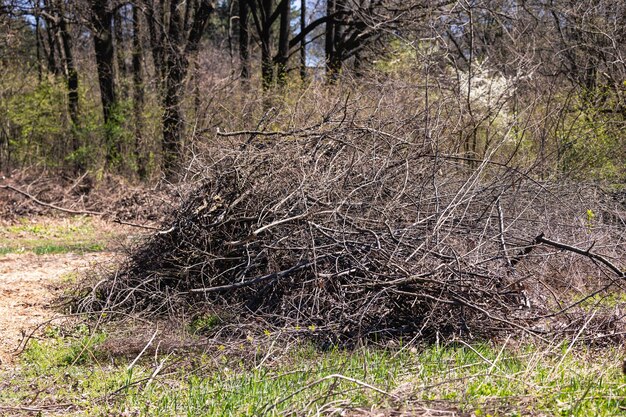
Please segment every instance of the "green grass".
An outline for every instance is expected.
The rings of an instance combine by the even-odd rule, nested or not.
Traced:
[[[0,226],[0,256],[12,253],[20,253],[31,252],[39,255],[46,254],[56,254],[74,252],[80,253],[101,251],[109,248],[111,243],[115,236],[114,232],[101,229],[100,225],[96,225],[91,218],[82,216],[75,216],[70,218],[60,219],[20,219],[16,224]]]
[[[58,245],[50,244],[52,245],[35,246],[32,250],[35,254],[39,255],[46,254],[53,254],[73,252],[77,253],[96,252],[102,251],[105,249],[104,245],[97,243],[80,243],[78,244]]]
[[[84,327],[67,336],[54,329],[48,331],[48,339],[31,342],[15,371],[0,376],[0,404],[16,407],[27,405],[73,404],[74,415],[105,415],[181,416],[316,415],[333,407],[356,406],[382,408],[407,408],[427,404],[444,404],[479,416],[496,415],[613,416],[626,414],[626,381],[620,370],[620,357],[615,350],[567,349],[567,345],[509,347],[489,344],[410,347],[389,349],[365,348],[354,351],[337,350],[321,351],[307,345],[286,349],[280,347],[280,336],[262,337],[262,343],[252,338],[229,346],[216,344],[202,353],[160,356],[146,355],[129,369],[132,358],[110,357],[100,347],[106,337],[102,332],[91,337]]]

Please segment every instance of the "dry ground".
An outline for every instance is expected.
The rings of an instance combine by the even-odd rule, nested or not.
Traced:
[[[47,217],[34,216],[27,218],[20,218],[12,220],[0,220],[0,367],[10,365],[13,361],[25,334],[29,334],[42,323],[62,314],[59,309],[52,308],[56,298],[70,287],[70,281],[76,278],[78,272],[94,264],[111,260],[112,256],[137,236],[137,229],[122,226],[97,218],[80,216],[70,217]]]
[[[18,350],[24,334],[28,334],[40,324],[60,314],[52,309],[51,305],[56,296],[61,295],[63,278],[69,273],[83,269],[96,262],[103,261],[111,257],[109,252],[79,254],[71,253],[48,255],[36,255],[32,253],[14,254],[8,254],[0,257],[0,366],[12,363],[14,357],[14,353]]]

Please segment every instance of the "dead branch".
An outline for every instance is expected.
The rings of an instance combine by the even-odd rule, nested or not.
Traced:
[[[0,188],[15,192],[27,198],[37,204],[44,207],[70,214],[96,216],[101,217],[105,217],[110,213],[104,212],[99,212],[88,210],[78,210],[70,209],[49,203],[44,202],[40,200],[33,195],[26,192],[16,187],[9,185],[1,185]],[[116,223],[149,230],[160,230],[160,228],[149,225],[144,225],[115,218],[112,221]]]
[[[599,262],[603,264],[616,274],[618,278],[626,278],[626,272],[623,271],[607,259],[604,257],[591,251],[594,245],[594,244],[588,249],[582,249],[569,245],[551,240],[544,237],[541,233],[536,239],[536,243],[542,243],[559,249],[568,251],[582,255]]]
[[[55,210],[71,214],[82,215],[102,216],[106,213],[101,212],[97,212],[88,210],[77,210],[69,209],[65,208],[41,201],[34,196],[22,190],[17,188],[10,185],[2,185],[0,188],[10,190],[15,192],[31,200],[37,204]]]

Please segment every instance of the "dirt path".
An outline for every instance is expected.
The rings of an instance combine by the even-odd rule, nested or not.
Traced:
[[[111,254],[103,253],[44,255],[37,255],[30,253],[24,254],[10,254],[0,257],[0,367],[12,363],[14,359],[13,354],[20,344],[23,331],[27,334],[39,324],[57,314],[49,307],[54,298],[61,290],[61,284],[64,274],[83,269],[93,263],[110,259]]]

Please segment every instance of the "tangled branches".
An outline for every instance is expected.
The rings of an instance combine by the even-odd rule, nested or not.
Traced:
[[[529,328],[531,318],[550,312],[550,301],[541,296],[546,291],[532,277],[546,252],[526,250],[540,232],[551,233],[560,221],[568,238],[586,234],[578,206],[570,210],[549,187],[532,181],[523,173],[488,160],[474,165],[459,158],[433,154],[430,148],[372,129],[341,125],[333,129],[260,139],[254,143],[215,151],[213,161],[207,162],[202,182],[170,220],[167,226],[134,252],[121,270],[96,285],[80,304],[82,310],[117,309],[155,314],[211,308],[225,318],[260,317],[274,325],[313,329],[333,341],[409,334],[427,337],[456,335],[489,336],[505,330]],[[568,191],[580,195],[580,190]]]

